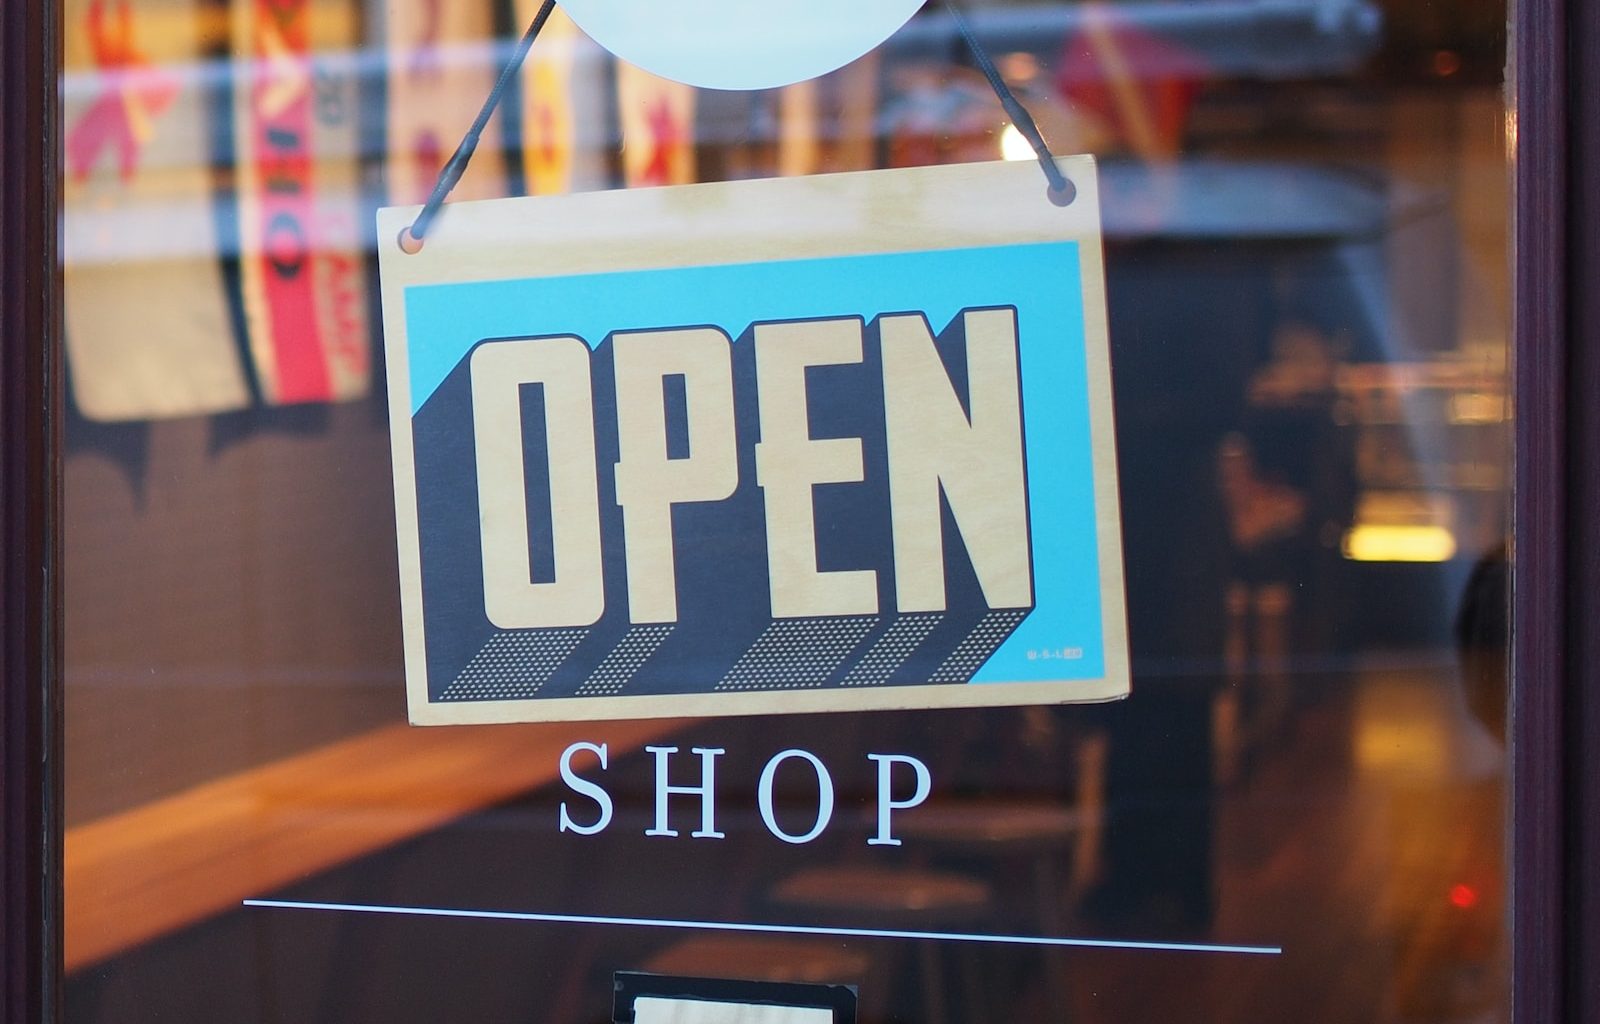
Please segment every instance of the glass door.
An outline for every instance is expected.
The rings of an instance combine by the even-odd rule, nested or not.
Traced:
[[[62,247],[64,358],[64,1020],[89,1022],[612,1021],[616,973],[855,986],[860,1021],[1509,1021],[1506,751],[1511,302],[1504,3],[1394,0],[1097,0],[929,4],[867,53],[819,77],[768,90],[701,89],[654,76],[610,52],[559,9],[539,34],[439,221],[441,245],[458,202],[594,194],[593,245],[637,228],[604,193],[1035,159],[981,70],[963,23],[1058,156],[1096,157],[1115,468],[1131,697],[1100,703],[643,717],[426,727],[410,725],[390,396],[395,339],[385,336],[376,210],[423,202],[540,5],[522,0],[61,0]],[[843,202],[771,228],[863,230],[871,214]],[[789,678],[822,642],[804,637],[754,678]],[[953,222],[991,217],[997,205],[975,191],[942,211]],[[1033,548],[1069,542],[1070,522],[1034,515]],[[1072,644],[1038,643],[1023,658],[1072,661]],[[1054,453],[1029,454],[1035,493]],[[540,671],[525,651],[509,671]]]

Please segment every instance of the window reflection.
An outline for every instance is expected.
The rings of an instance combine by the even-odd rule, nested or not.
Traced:
[[[863,854],[867,825],[802,849],[776,848],[754,815],[732,815],[715,850],[630,836],[586,846],[553,832],[557,753],[592,730],[498,727],[418,731],[405,727],[372,210],[424,198],[537,4],[422,0],[63,0],[66,362],[68,1020],[604,1020],[612,969],[859,981],[870,1020],[1486,1020],[1506,1017],[1503,833],[1508,312],[1502,4],[1353,0],[970,1],[970,24],[1058,153],[1095,152],[1101,164],[1135,697],[1119,706],[615,725],[619,805],[648,813],[651,741],[727,745],[731,778],[753,778],[771,752],[800,745],[839,765],[840,814],[871,811],[870,748],[907,749],[935,767],[935,799],[907,818],[906,847]],[[760,93],[697,92],[618,63],[559,15],[541,37],[454,199],[1031,157],[937,3],[876,51],[816,81]],[[305,899],[1121,938],[1282,944],[1283,958],[707,936],[573,926],[263,917],[238,901],[271,893]]]

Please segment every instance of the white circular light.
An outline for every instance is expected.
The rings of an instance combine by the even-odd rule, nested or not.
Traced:
[[[597,42],[617,56],[665,78],[704,88],[745,90],[777,87],[820,76],[861,56],[896,32],[925,0],[635,0],[562,0],[563,9]]]

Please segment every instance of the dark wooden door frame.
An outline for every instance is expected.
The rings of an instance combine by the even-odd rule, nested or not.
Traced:
[[[1514,1021],[1523,1023],[1600,1021],[1600,665],[1600,214],[1600,5],[1582,0],[1513,0],[1511,75],[1514,124],[1514,387],[1516,418],[1513,565],[1511,850]]]
[[[51,0],[0,1],[0,757],[0,985],[0,1021],[22,1024],[53,1019],[58,1008],[60,892],[59,797],[60,730],[58,568],[60,355],[58,318],[56,85],[59,66],[56,3]]]
[[[1513,0],[1511,59],[1515,215],[1514,390],[1517,414],[1512,663],[1512,907],[1514,1020],[1519,1024],[1600,1021],[1600,688],[1600,3],[1577,0]],[[60,67],[56,4],[47,0],[0,2],[0,757],[0,1020],[22,1024],[55,1020],[59,1010],[60,831],[59,544],[60,338],[56,236],[58,142],[55,85]]]

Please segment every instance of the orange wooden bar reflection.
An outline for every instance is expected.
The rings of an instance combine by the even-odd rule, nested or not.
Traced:
[[[65,965],[68,972],[79,970],[303,878],[425,832],[556,779],[560,752],[579,737],[625,751],[683,727],[681,720],[584,724],[581,737],[571,723],[422,729],[397,724],[233,775],[68,830],[65,839]]]

